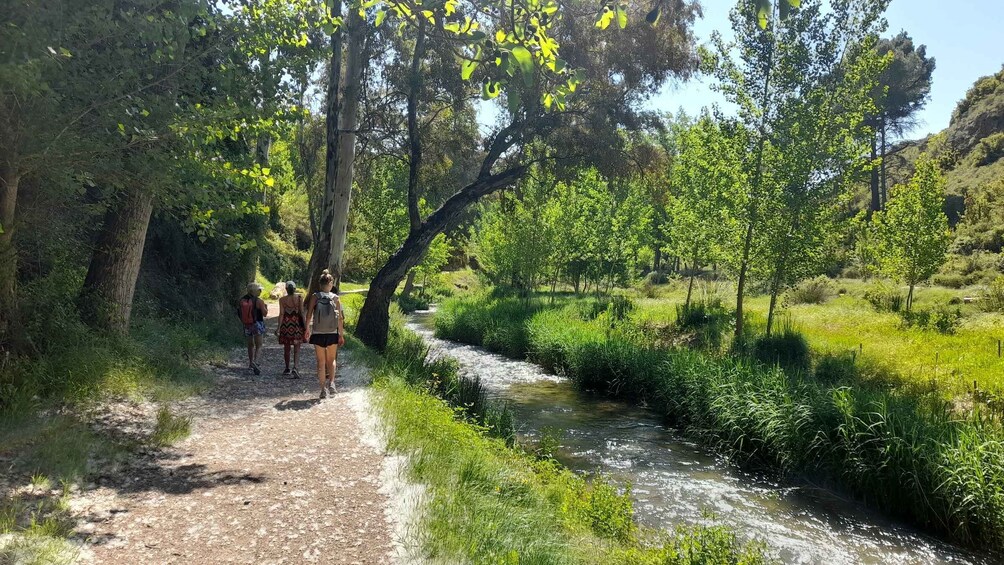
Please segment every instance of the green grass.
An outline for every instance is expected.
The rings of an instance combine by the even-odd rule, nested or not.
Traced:
[[[212,378],[202,365],[225,361],[228,347],[236,343],[236,328],[210,320],[186,321],[163,319],[135,319],[130,336],[116,337],[91,332],[72,317],[51,316],[42,323],[57,323],[56,328],[28,327],[28,335],[61,335],[58,346],[50,350],[38,348],[33,356],[15,357],[0,376],[0,455],[13,462],[7,471],[15,484],[33,484],[31,497],[15,494],[0,501],[0,533],[9,533],[0,549],[0,563],[59,563],[72,561],[77,552],[63,539],[71,532],[73,522],[65,510],[67,494],[47,490],[54,480],[66,485],[83,481],[106,465],[127,457],[140,445],[165,446],[188,435],[190,421],[161,407],[150,437],[124,439],[89,424],[88,413],[93,406],[108,401],[168,403],[200,392],[211,386]]]
[[[653,310],[674,314],[667,304],[643,305],[624,323],[612,323],[607,313],[596,314],[589,300],[528,300],[477,295],[445,301],[436,320],[437,335],[486,347],[516,357],[525,357],[570,377],[579,387],[645,403],[674,425],[743,464],[790,474],[804,474],[826,480],[877,508],[906,519],[957,542],[999,549],[1004,547],[1004,435],[1001,407],[987,402],[962,410],[945,401],[940,391],[922,393],[909,386],[890,389],[887,381],[873,381],[868,373],[875,369],[851,356],[816,352],[813,359],[799,361],[799,371],[789,371],[742,357],[661,345],[652,333]],[[803,338],[789,328],[767,350],[783,349]],[[518,336],[523,351],[515,351],[510,342],[494,342],[490,335]],[[840,316],[827,316],[832,325]]]
[[[905,328],[899,315],[889,312],[878,312],[863,298],[864,292],[874,284],[857,280],[842,279],[834,281],[834,288],[845,291],[845,295],[835,297],[822,304],[798,304],[787,306],[784,311],[815,352],[838,355],[852,352],[869,367],[866,376],[925,389],[937,388],[946,399],[971,394],[974,381],[980,390],[1004,394],[1004,359],[997,357],[997,342],[1004,337],[1004,314],[981,312],[976,305],[960,305],[964,315],[961,325],[954,334],[942,334],[931,329]],[[634,317],[636,321],[657,324],[672,323],[676,318],[675,308],[685,300],[685,289],[678,285],[666,285],[657,299],[637,298],[638,307]],[[918,287],[914,309],[931,309],[947,305],[951,299],[979,295],[980,289],[974,287],[959,289],[936,287]],[[769,301],[765,296],[747,297],[746,309],[753,317],[754,326],[763,325]],[[727,307],[734,307],[735,300],[731,287],[723,285],[713,295],[721,298]]]
[[[547,458],[537,458],[508,442],[493,427],[482,425],[463,400],[448,403],[431,393],[443,391],[434,383],[455,378],[456,364],[415,358],[425,354],[415,336],[396,327],[386,357],[375,372],[375,403],[388,429],[390,450],[409,456],[409,478],[425,486],[427,498],[420,517],[423,558],[435,561],[481,564],[690,564],[767,563],[763,546],[741,542],[729,529],[713,525],[683,529],[657,538],[649,532],[641,532],[634,523],[630,495],[598,476],[588,481]]]

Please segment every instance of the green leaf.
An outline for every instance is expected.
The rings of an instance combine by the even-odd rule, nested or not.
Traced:
[[[479,65],[479,60],[482,54],[482,50],[479,46],[474,57],[475,60],[464,60],[461,73],[462,79],[466,81],[470,79],[473,73]]]
[[[618,25],[620,29],[625,29],[628,22],[628,18],[627,13],[623,5],[618,5],[616,8],[616,16]]]
[[[790,6],[792,8],[799,9],[801,5],[801,0],[787,0],[787,2]]]
[[[507,92],[507,104],[508,108],[511,112],[515,114],[520,108],[522,100],[520,91],[514,88],[510,88]]]
[[[771,7],[770,0],[756,0],[756,4],[758,24],[761,29],[766,29],[768,24],[768,19],[770,15]]]
[[[528,50],[523,45],[518,45],[512,49],[511,53],[514,59],[522,71],[524,83],[529,86],[533,85],[534,73],[534,65],[532,56]]]
[[[496,82],[488,82],[483,84],[482,91],[482,98],[485,100],[490,100],[498,97],[501,92],[500,84]]]
[[[378,27],[382,24],[387,14],[387,10],[381,10],[376,13],[375,22],[375,26]]]

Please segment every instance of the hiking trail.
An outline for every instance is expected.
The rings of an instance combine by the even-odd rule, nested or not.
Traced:
[[[345,352],[339,353],[337,395],[320,401],[313,346],[303,345],[300,358],[300,380],[282,378],[283,352],[274,335],[277,305],[271,304],[259,377],[246,370],[246,349],[235,350],[225,367],[211,367],[217,378],[212,390],[173,404],[173,411],[192,416],[191,436],[170,447],[143,453],[114,472],[101,476],[72,501],[78,514],[84,516],[77,532],[86,539],[80,562],[119,564],[154,563],[296,563],[383,564],[393,561],[401,542],[394,542],[395,517],[381,474],[387,462],[366,421],[368,370]]]

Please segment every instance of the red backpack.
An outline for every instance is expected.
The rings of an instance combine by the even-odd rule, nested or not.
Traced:
[[[239,310],[240,319],[243,324],[248,325],[254,324],[256,321],[257,299],[252,297],[246,297],[241,299]]]

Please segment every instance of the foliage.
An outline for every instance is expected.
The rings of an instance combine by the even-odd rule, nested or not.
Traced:
[[[877,283],[864,292],[864,297],[877,311],[884,312],[899,312],[902,308],[905,302],[905,298],[899,290],[883,283]]]
[[[526,353],[534,360],[544,352],[547,366],[556,366],[580,386],[645,403],[677,426],[748,465],[784,472],[814,472],[875,505],[964,543],[1001,547],[1000,522],[1004,517],[997,502],[1004,493],[1004,474],[997,462],[1004,453],[1004,431],[997,417],[978,409],[962,414],[952,412],[941,398],[911,394],[861,382],[844,385],[855,373],[834,374],[825,364],[821,378],[815,379],[729,357],[718,357],[687,350],[657,350],[628,330],[611,333],[600,321],[586,322],[570,307],[554,307],[525,318],[507,318],[509,325],[526,325],[531,339]],[[477,310],[501,306],[480,299],[447,303],[442,310],[448,316],[451,309]],[[443,337],[459,338],[446,332],[449,328],[436,326]]]
[[[982,309],[989,312],[1004,312],[1004,274],[993,280],[981,294],[979,304]]]
[[[384,365],[377,370],[376,403],[388,430],[389,448],[407,456],[409,475],[425,486],[428,499],[420,517],[424,532],[422,552],[425,558],[459,559],[473,563],[594,563],[627,564],[647,563],[768,562],[763,546],[740,542],[728,528],[721,526],[682,527],[655,546],[639,543],[630,495],[599,475],[588,481],[549,459],[538,459],[486,434],[485,428],[466,423],[458,410],[406,383],[415,379],[406,367],[415,366],[411,352],[402,359],[400,346],[391,346]],[[417,336],[398,333],[391,339],[421,344]]]
[[[828,277],[820,275],[814,278],[805,280],[797,284],[788,292],[787,297],[790,304],[822,304],[834,297],[836,293],[832,280]]]
[[[943,211],[943,178],[935,163],[929,160],[923,160],[917,164],[917,171],[909,184],[894,187],[886,210],[875,214],[872,221],[872,234],[865,244],[870,246],[880,272],[908,284],[910,289],[905,306],[910,311],[912,304],[913,288],[933,275],[944,261],[950,238],[947,218]]]
[[[944,334],[954,334],[961,324],[962,315],[960,308],[953,308],[949,306],[942,306],[932,310],[921,309],[904,311],[900,313],[905,327],[915,327],[932,329]]]
[[[676,305],[676,327],[685,332],[693,332],[697,339],[697,345],[707,347],[716,350],[720,348],[722,340],[722,336],[728,325],[731,313],[727,310],[721,300],[717,298],[706,298],[704,299]]]

